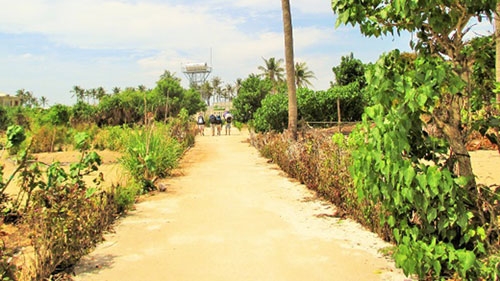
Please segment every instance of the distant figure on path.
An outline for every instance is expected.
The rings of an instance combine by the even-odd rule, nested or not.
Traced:
[[[210,116],[209,115],[209,119],[212,135],[213,137],[215,134],[216,122],[216,118],[213,112],[212,112]]]
[[[220,115],[219,113],[216,117],[216,121],[217,135],[220,136],[221,134],[222,124],[222,120]]]
[[[200,135],[204,135],[204,131],[205,121],[203,115],[203,114],[204,113],[200,112],[197,118],[197,122],[198,130]]]
[[[231,127],[231,123],[233,118],[232,114],[228,111],[226,111],[223,116],[224,119],[226,123],[225,127],[225,131],[226,135],[230,135]]]

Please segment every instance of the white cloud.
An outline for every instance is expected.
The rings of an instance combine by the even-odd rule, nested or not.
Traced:
[[[284,58],[281,13],[281,3],[277,1],[259,0],[52,0],[26,0],[20,1],[0,0],[0,36],[22,35],[20,41],[27,46],[18,52],[19,46],[4,46],[0,53],[0,61],[16,71],[0,73],[0,86],[9,88],[0,90],[7,91],[23,88],[31,90],[36,94],[49,96],[56,91],[60,95],[67,95],[73,84],[91,88],[101,86],[105,88],[135,86],[143,84],[151,88],[165,69],[174,72],[187,84],[186,79],[181,72],[181,64],[191,62],[210,62],[212,49],[213,72],[210,77],[219,76],[227,83],[258,72],[257,67],[263,64],[262,58]],[[365,46],[352,46],[357,38],[352,37],[352,29],[333,29],[333,16],[329,1],[319,0],[298,0],[291,3],[294,26],[295,53],[298,61],[305,61],[310,69],[315,72],[318,79],[313,81],[317,90],[327,88],[332,77],[331,69],[348,50]],[[39,42],[27,42],[33,38],[44,40],[43,48]]]

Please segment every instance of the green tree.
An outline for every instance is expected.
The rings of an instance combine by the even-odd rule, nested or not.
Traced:
[[[171,75],[163,75],[157,83],[156,87],[153,91],[161,97],[161,99],[157,101],[162,104],[152,104],[148,110],[149,111],[156,111],[165,117],[170,116],[176,116],[179,112],[181,108],[180,102],[182,99],[184,92],[184,90],[180,83],[180,79]]]
[[[464,51],[464,55],[468,56],[472,67],[464,75],[471,89],[468,89],[469,96],[467,97],[469,101],[469,106],[472,111],[476,111],[495,103],[495,95],[494,91],[495,85],[495,42],[492,36],[487,36],[483,37],[476,37],[469,41]]]
[[[201,111],[205,111],[207,107],[206,103],[201,99],[200,94],[196,89],[190,88],[192,89],[184,90],[183,96],[182,100],[180,104],[181,108],[182,108],[186,109],[189,115],[193,115]]]
[[[11,121],[8,115],[7,108],[3,106],[0,106],[0,131],[5,131],[11,125]]]
[[[414,40],[410,43],[420,55],[438,56],[452,64],[452,72],[460,77],[467,71],[467,58],[463,52],[466,42],[464,38],[472,26],[472,19],[480,21],[485,17],[491,20],[496,7],[496,0],[490,0],[479,1],[473,0],[458,0],[444,1],[438,6],[435,1],[422,2],[397,0],[384,2],[384,6],[380,1],[367,2],[360,0],[332,0],[332,9],[338,15],[336,26],[343,24],[358,24],[362,33],[367,36],[378,36],[406,31],[415,33]],[[469,154],[464,143],[466,139],[461,120],[463,99],[462,95],[447,92],[439,96],[440,103],[430,112],[432,120],[448,142],[453,153],[452,158],[456,165],[456,173],[469,179],[467,188],[471,193],[476,191],[475,181]],[[459,93],[467,93],[468,86],[465,83]]]
[[[359,88],[363,88],[365,83],[365,77],[364,79],[365,69],[364,64],[359,59],[355,59],[353,53],[348,56],[342,56],[340,65],[332,68],[332,70],[335,75],[336,84],[340,86],[346,86],[352,83],[358,83]],[[337,105],[337,112],[338,116],[337,120],[340,124],[341,120],[341,103],[340,101],[341,97],[339,96],[336,101]]]
[[[95,121],[96,115],[96,108],[93,106],[86,103],[82,101],[78,101],[75,105],[71,107],[70,114],[70,120],[69,120],[72,125],[72,126],[76,126],[78,124],[87,124]]]
[[[416,60],[407,60],[396,51],[381,57],[374,67],[367,72],[367,92],[375,105],[366,109],[363,131],[358,132],[359,145],[353,156],[352,172],[359,196],[373,200],[381,207],[381,220],[399,245],[395,253],[396,263],[408,274],[417,274],[420,279],[442,280],[456,273],[462,280],[481,280],[485,276],[480,271],[485,268],[482,259],[494,237],[498,237],[498,222],[486,219],[495,215],[484,209],[483,204],[491,204],[487,190],[479,194],[465,142],[467,133],[462,123],[464,98],[471,87],[462,79],[469,69],[468,57],[464,55],[465,37],[476,20],[491,19],[496,5],[496,0],[405,1],[397,0],[389,1],[333,0],[332,7],[337,16],[337,26],[341,24],[359,25],[361,32],[368,36],[378,36],[406,31],[414,33],[411,45],[417,53]],[[433,124],[437,133],[430,137],[421,130]],[[421,159],[427,159],[432,164],[424,164]]]
[[[267,60],[263,58],[264,62],[264,66],[259,66],[258,68],[261,72],[261,77],[266,78],[268,78],[271,82],[273,86],[272,94],[273,92],[273,94],[277,93],[278,84],[284,81],[284,74],[285,70],[282,66],[283,62],[283,59],[280,59],[276,60],[276,58],[272,57]]]
[[[47,105],[48,103],[48,101],[47,97],[43,96],[42,96],[39,101],[39,102],[44,109]]]
[[[26,91],[25,89],[21,89],[16,92],[16,96],[20,98],[21,100],[21,105],[31,108],[33,107],[37,107],[38,105],[38,100],[36,99],[31,91]]]
[[[212,78],[211,82],[212,96],[215,97],[215,102],[220,102],[221,97],[222,93],[222,80],[220,77],[216,76]]]
[[[119,87],[113,87],[112,92],[114,94],[119,94],[121,90]]]
[[[213,89],[209,81],[204,81],[199,87],[199,91],[201,95],[201,97],[205,100],[208,105],[210,105],[210,100],[213,94]]]
[[[265,132],[270,131],[283,132],[284,129],[287,128],[288,118],[288,96],[280,93],[280,94],[266,96],[262,101],[262,106],[257,109],[255,116],[254,122],[255,132]]]
[[[72,88],[71,92],[73,92],[73,93],[72,97],[76,97],[77,101],[77,102],[82,101],[84,100],[85,96],[85,90],[79,86],[76,85]]]
[[[269,94],[272,89],[272,85],[270,79],[261,79],[259,76],[251,74],[249,77],[241,82],[241,86],[238,95],[234,98],[233,102],[233,106],[235,109],[234,116],[236,120],[243,122],[247,122],[253,118],[256,111],[261,106],[261,102],[265,96]]]
[[[305,62],[297,62],[295,65],[295,75],[296,87],[299,88],[310,86],[312,86],[310,79],[316,79],[315,75],[313,71],[309,70]]]

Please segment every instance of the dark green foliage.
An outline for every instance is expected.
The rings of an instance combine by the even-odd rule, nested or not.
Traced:
[[[207,107],[206,103],[201,99],[201,95],[200,94],[197,90],[193,89],[189,89],[184,91],[184,97],[181,101],[180,104],[181,108],[187,109],[186,110],[189,115],[193,115],[201,111],[206,111]]]
[[[341,86],[345,86],[358,81],[359,86],[362,88],[366,85],[364,76],[365,72],[365,67],[363,63],[359,59],[355,59],[353,53],[348,56],[342,56],[340,65],[332,68],[332,70],[335,75],[336,80],[336,84]]]
[[[8,112],[6,107],[0,106],[0,131],[4,131],[6,130],[9,125],[10,127],[12,120],[11,122],[9,115],[8,117]]]
[[[76,104],[71,107],[71,114],[70,121],[72,125],[76,125],[78,124],[95,122],[97,120],[96,115],[96,107],[82,101],[78,101]]]
[[[416,273],[422,278],[430,274],[437,279],[457,273],[464,279],[475,280],[480,276],[481,261],[491,243],[496,243],[498,229],[495,225],[487,231],[481,218],[494,216],[494,208],[485,211],[481,205],[494,206],[493,202],[497,196],[485,191],[483,197],[476,198],[464,188],[469,179],[457,175],[449,164],[448,153],[445,140],[426,135],[421,131],[425,124],[420,117],[432,113],[439,104],[440,91],[456,94],[462,89],[463,81],[457,76],[452,74],[451,65],[436,58],[423,57],[416,60],[413,66],[400,59],[398,51],[381,58],[367,76],[368,85],[366,89],[372,98],[374,106],[367,108],[362,128],[352,137],[359,142],[357,148],[353,153],[352,175],[360,198],[366,198],[383,207],[379,213],[382,223],[392,230],[392,237],[399,244],[394,256],[398,266],[402,267],[406,274]]]
[[[262,100],[262,106],[258,108],[254,116],[254,127],[256,132],[273,131],[281,132],[288,127],[288,96],[283,94],[275,94],[268,96]]]
[[[261,101],[271,92],[273,86],[270,80],[266,79],[262,79],[255,75],[251,75],[241,83],[241,87],[237,96],[233,101],[233,108],[235,109],[233,113],[235,119],[241,122],[247,122],[254,118],[254,114],[261,105]]]
[[[144,119],[144,109],[145,103],[144,99],[147,94],[131,89],[120,92],[118,95],[106,96],[102,98],[98,106],[97,113],[97,125],[114,125],[131,124],[139,122]]]
[[[476,111],[481,109],[494,103],[495,95],[494,88],[495,90],[495,42],[492,36],[485,37],[477,37],[471,40],[464,50],[464,55],[469,56],[472,63],[472,69],[471,73],[465,73],[466,76],[471,79],[471,88],[468,89],[470,98],[471,108],[472,111]]]
[[[63,125],[68,125],[69,123],[71,112],[71,108],[67,106],[59,104],[58,104],[51,107],[42,114],[40,120],[42,124]]]
[[[343,109],[342,114],[343,121],[359,121],[367,103],[357,81],[344,86],[337,86],[333,87],[327,91],[313,91],[306,88],[301,88],[297,90],[298,115],[299,120],[303,120],[312,124],[315,122],[330,122],[337,121],[337,100],[338,98]],[[262,132],[271,130],[281,132],[287,128],[288,120],[288,96],[284,94],[268,95],[262,102],[262,106],[258,109],[254,115],[254,124],[256,132]]]

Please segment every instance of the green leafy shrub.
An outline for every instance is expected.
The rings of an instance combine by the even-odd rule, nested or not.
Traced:
[[[103,150],[108,149],[114,151],[124,151],[126,146],[125,147],[125,142],[126,136],[129,131],[128,127],[125,125],[123,126],[107,126],[102,128],[96,132],[92,141],[92,146],[96,149]]]
[[[327,91],[313,91],[306,88],[299,88],[297,94],[298,118],[306,122],[329,122],[338,121],[338,116],[337,99],[342,107],[341,115],[342,121],[359,121],[366,105],[368,104],[360,87],[358,81],[344,86],[336,86],[331,88]],[[255,131],[260,132],[272,131],[281,132],[288,127],[288,96],[284,94],[267,95],[261,102],[261,107],[253,114]]]
[[[254,116],[254,122],[253,124],[256,132],[273,131],[281,132],[287,127],[288,121],[288,97],[283,94],[276,94],[268,96],[262,100],[262,106],[258,108]]]
[[[171,137],[168,127],[160,123],[154,123],[154,125],[147,127],[140,127],[129,131],[125,140],[126,151],[120,161],[123,166],[135,181],[143,184],[144,191],[146,192],[154,189],[154,181],[158,178],[167,176],[173,168],[177,166],[180,157],[183,151],[181,144],[176,139]]]
[[[100,241],[105,230],[109,228],[117,213],[113,192],[99,191],[98,187],[102,179],[96,172],[100,163],[100,158],[96,153],[86,151],[89,147],[89,136],[83,133],[75,135],[75,147],[81,151],[81,157],[79,162],[71,164],[67,172],[58,162],[47,165],[38,162],[28,163],[29,155],[29,147],[19,152],[19,166],[4,183],[2,171],[0,168],[0,183],[2,194],[11,181],[18,174],[20,191],[18,196],[11,202],[2,199],[4,221],[7,208],[9,213],[18,215],[17,223],[30,226],[28,236],[34,249],[34,272],[23,272],[29,274],[33,273],[32,280],[45,280],[53,273],[74,265],[79,258],[85,254]],[[10,132],[10,145],[20,146],[23,139],[22,132],[19,128]],[[91,187],[84,181],[83,176],[96,176]],[[2,251],[2,260],[8,259],[9,251]],[[30,267],[22,267],[29,271]]]
[[[372,95],[375,105],[366,109],[362,128],[353,137],[358,143],[353,155],[352,175],[359,197],[374,202],[382,207],[378,214],[382,224],[392,230],[391,237],[398,245],[394,256],[396,263],[407,274],[416,274],[421,278],[442,279],[456,274],[464,280],[477,280],[481,277],[482,259],[487,256],[492,245],[498,243],[498,198],[490,189],[477,186],[481,193],[470,192],[471,180],[455,172],[453,159],[449,159],[448,144],[443,138],[428,135],[421,129],[427,127],[422,117],[437,110],[443,92],[458,96],[463,84],[459,77],[453,74],[448,63],[432,58],[418,58],[413,65],[401,60],[397,51],[380,59],[367,77],[367,89]]]

